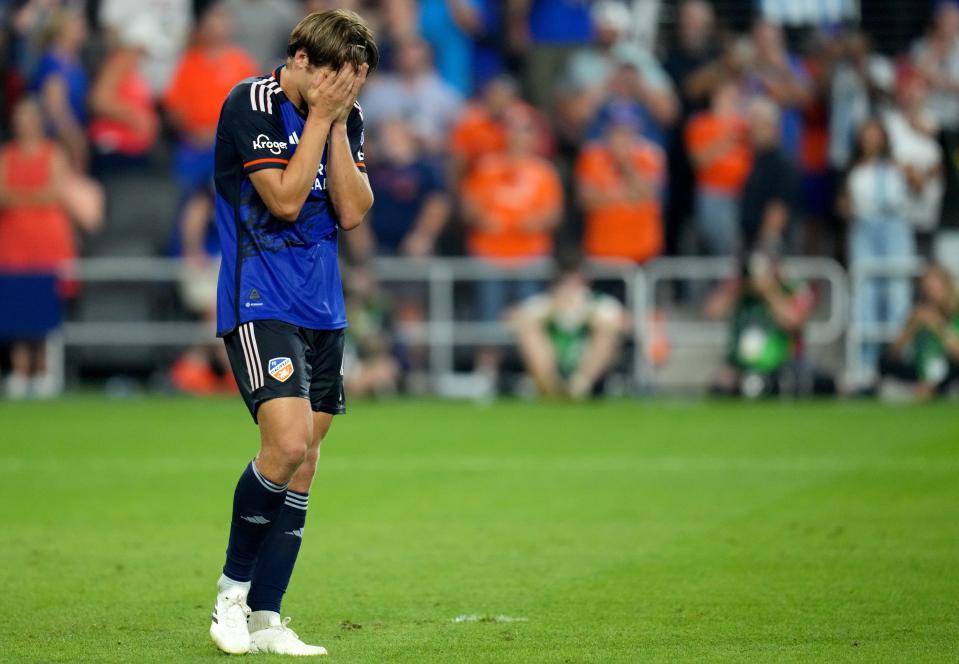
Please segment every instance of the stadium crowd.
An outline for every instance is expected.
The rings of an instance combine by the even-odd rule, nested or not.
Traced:
[[[731,319],[745,338],[729,352],[732,370],[751,373],[782,367],[811,308],[809,289],[784,282],[775,267],[782,255],[828,256],[846,265],[922,257],[931,260],[942,220],[955,225],[946,195],[953,193],[959,132],[959,2],[929,2],[929,28],[905,53],[881,54],[852,20],[788,30],[758,12],[749,29],[737,34],[722,24],[709,0],[652,3],[615,0],[95,0],[16,0],[0,3],[3,101],[0,107],[0,270],[42,270],[84,254],[103,214],[102,186],[137,173],[175,182],[177,202],[161,245],[131,252],[182,255],[190,271],[184,296],[198,316],[209,315],[208,281],[215,272],[216,240],[210,223],[213,140],[221,103],[235,82],[281,64],[290,28],[304,13],[338,7],[354,8],[369,21],[381,45],[383,62],[362,93],[368,167],[376,198],[368,224],[345,236],[344,257],[356,275],[351,291],[355,363],[354,392],[395,390],[403,370],[426,361],[420,348],[397,350],[387,331],[389,317],[415,321],[426,315],[423,291],[408,287],[385,297],[366,265],[375,256],[471,256],[494,265],[517,267],[572,252],[590,260],[643,264],[661,255],[738,257],[742,272],[710,296],[705,313]],[[536,281],[485,281],[471,300],[476,320],[504,320],[508,306],[527,299],[526,316],[513,319],[523,341],[540,335],[528,320],[546,320],[547,340],[520,348],[544,392],[586,393],[615,358],[616,303],[586,296],[576,270],[566,270],[551,292],[579,293],[582,309],[564,317],[579,334],[603,338],[595,343],[573,342]],[[863,374],[850,389],[871,389],[881,369],[910,365],[927,387],[955,376],[959,347],[955,285],[938,267],[915,294],[910,277],[868,278],[853,304],[854,317],[896,326],[938,348],[934,382],[906,339],[884,353],[877,344],[862,344]],[[217,355],[195,347],[173,367],[174,382],[185,390],[206,392],[224,388]],[[27,378],[42,371],[42,349],[36,343],[14,344],[10,394],[48,391]],[[536,353],[550,338],[577,357],[596,346],[582,373],[567,356],[561,378],[534,368],[557,363]],[[481,348],[476,365],[496,368],[497,352]],[[767,329],[759,341],[753,333],[760,318]],[[760,316],[741,313],[759,302]],[[644,13],[654,5],[665,22]]]

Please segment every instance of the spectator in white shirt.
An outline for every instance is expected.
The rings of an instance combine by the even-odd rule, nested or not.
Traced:
[[[892,158],[888,136],[881,122],[874,118],[866,121],[860,130],[856,156],[840,203],[851,225],[849,250],[850,265],[854,273],[853,316],[863,325],[869,327],[882,326],[888,329],[898,328],[908,315],[911,303],[911,285],[908,276],[883,277],[871,274],[860,280],[854,278],[857,269],[904,261],[915,257],[915,239],[907,218],[909,187],[904,173]],[[859,348],[861,372],[855,379],[860,389],[874,386],[877,375],[879,356],[879,344],[867,341]]]
[[[927,104],[928,87],[924,79],[916,76],[907,76],[900,82],[897,107],[889,111],[884,118],[893,157],[903,170],[908,184],[906,215],[916,234],[921,253],[930,257],[933,236],[939,225],[945,188],[944,165],[942,149],[937,139],[938,125]]]

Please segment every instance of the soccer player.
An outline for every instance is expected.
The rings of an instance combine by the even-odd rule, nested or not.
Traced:
[[[346,320],[337,256],[337,233],[358,226],[374,200],[364,165],[362,112],[355,100],[368,75],[378,64],[378,51],[371,32],[354,12],[336,10],[308,15],[292,30],[285,64],[268,74],[240,82],[230,93],[221,111],[215,143],[215,216],[223,253],[218,285],[217,334],[223,338],[242,397],[260,430],[260,452],[246,467],[236,485],[226,562],[219,580],[210,633],[218,648],[229,653],[263,652],[292,655],[323,655],[324,648],[303,643],[280,617],[281,600],[289,582],[303,536],[309,491],[319,456],[319,445],[331,426],[332,416],[345,412],[342,363]]]

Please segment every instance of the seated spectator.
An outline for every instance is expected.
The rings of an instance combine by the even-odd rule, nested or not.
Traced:
[[[21,100],[13,110],[13,140],[0,149],[0,272],[8,274],[59,274],[76,255],[76,251],[71,223],[62,201],[62,193],[69,169],[67,156],[59,145],[45,137],[38,103],[28,96]],[[7,392],[11,397],[20,398],[31,395],[43,397],[54,396],[58,388],[47,371],[44,339],[17,339],[12,346],[12,373],[7,382]],[[39,309],[45,306],[41,303],[35,303]]]
[[[463,177],[482,156],[506,151],[506,135],[505,118],[511,109],[519,108],[525,110],[536,122],[539,132],[537,152],[542,156],[549,157],[553,148],[547,119],[542,113],[519,98],[515,82],[506,75],[490,80],[477,99],[466,106],[451,131],[448,147],[451,153],[452,182],[459,183]]]
[[[212,328],[215,323],[217,284],[220,262],[220,247],[213,219],[213,191],[209,188],[200,190],[190,196],[183,208],[179,224],[173,239],[173,253],[182,257],[179,289],[182,302],[192,315],[206,322]],[[223,344],[209,344],[209,338],[203,335],[174,362],[170,371],[170,379],[174,388],[187,394],[204,395],[219,393],[234,393],[238,390]]]
[[[370,222],[361,226],[348,236],[348,241],[360,250],[360,254],[365,257],[371,255],[425,257],[433,255],[436,242],[448,219],[451,205],[441,179],[432,164],[422,155],[417,141],[408,123],[399,119],[389,119],[380,124],[376,131],[377,159],[369,162],[369,175],[376,188],[376,200],[368,218]]]
[[[400,365],[394,353],[396,349],[390,334],[390,320],[391,308],[388,300],[380,290],[371,271],[364,266],[356,266],[350,269],[344,282],[346,286],[346,306],[350,325],[347,329],[344,354],[345,382],[346,391],[352,395],[362,397],[394,394],[399,387]]]
[[[951,275],[939,266],[932,266],[925,271],[919,283],[919,299],[902,331],[883,357],[880,366],[881,375],[907,381],[916,385],[916,395],[922,399],[928,399],[949,389],[951,385],[959,384],[959,295]]]
[[[849,260],[852,270],[886,261],[905,261],[916,257],[915,240],[907,218],[908,184],[902,171],[892,158],[888,137],[882,124],[875,118],[865,123],[860,131],[856,157],[846,183],[841,206],[851,226]],[[853,288],[853,314],[863,326],[900,326],[908,316],[911,299],[911,285],[908,277],[871,275],[853,283],[861,283],[861,288]],[[861,374],[857,377],[857,389],[869,389],[874,385],[877,375],[880,348],[876,342],[865,342],[860,349]]]
[[[468,248],[471,255],[499,264],[519,266],[548,257],[553,247],[552,231],[557,227],[561,217],[563,198],[561,183],[554,167],[535,154],[536,128],[530,115],[522,111],[512,111],[507,118],[507,152],[485,156],[462,184],[462,201],[464,221],[469,228]],[[516,282],[484,281],[479,283],[479,301],[480,319],[487,321],[497,321],[508,301],[528,296],[537,289],[535,283],[523,281]],[[514,298],[509,296],[510,285],[514,287]]]
[[[756,99],[750,105],[748,114],[750,142],[753,154],[752,166],[743,187],[740,205],[740,241],[744,251],[749,252],[758,249],[779,254],[784,248],[790,228],[799,206],[799,176],[796,167],[781,148],[780,112],[777,106],[768,99]]]
[[[232,43],[230,15],[221,4],[213,4],[208,7],[200,18],[195,34],[193,45],[183,54],[164,99],[164,104],[179,135],[174,162],[174,174],[184,198],[207,185],[213,174],[213,153],[214,137],[221,107],[230,90],[240,81],[258,73],[256,64],[246,52]]]
[[[931,256],[934,235],[939,226],[945,187],[945,173],[942,147],[937,139],[938,125],[927,104],[927,85],[921,77],[906,75],[900,83],[897,108],[889,111],[884,117],[885,126],[889,134],[892,157],[903,169],[908,183],[906,216],[915,231],[920,252],[927,257]]]
[[[33,75],[30,89],[37,95],[48,131],[64,145],[71,163],[80,171],[84,171],[88,165],[89,151],[84,127],[87,121],[87,97],[89,90],[89,81],[80,59],[80,54],[88,36],[86,20],[81,12],[70,9],[61,9],[52,16],[47,27],[45,39],[46,48]]]
[[[548,292],[529,297],[518,305],[512,313],[510,323],[517,335],[519,350],[526,368],[541,395],[548,397],[566,397],[581,399],[591,396],[618,360],[622,337],[629,323],[624,307],[615,298],[592,291],[584,274],[576,267],[563,269]]]
[[[150,87],[141,69],[154,29],[145,19],[139,18],[126,25],[117,37],[117,42],[102,64],[92,90],[90,101],[93,118],[89,131],[94,150],[94,171],[101,176],[108,172],[144,166],[157,139],[159,122]]]
[[[733,81],[727,81],[714,91],[711,109],[694,115],[687,126],[685,138],[697,180],[696,207],[696,225],[707,255],[732,256],[739,252],[739,197],[751,167],[752,156],[748,138],[748,126],[740,111],[740,99],[738,85]]]
[[[755,251],[745,262],[739,275],[720,285],[707,301],[705,313],[710,320],[729,320],[729,337],[724,367],[715,388],[718,393],[753,398],[776,394],[810,394],[833,393],[835,389],[834,381],[811,368],[803,357],[802,337],[803,329],[812,313],[814,301],[812,290],[805,284],[786,281],[774,256]]]
[[[641,128],[639,118],[627,110],[611,118],[604,140],[584,148],[576,167],[576,181],[580,202],[586,214],[584,252],[591,259],[618,259],[642,263],[660,254],[663,238],[661,203],[665,174],[665,156],[660,148],[640,135]]]
[[[417,137],[429,154],[436,154],[445,149],[448,133],[459,112],[463,102],[461,95],[440,77],[433,66],[429,46],[420,38],[408,37],[397,45],[395,56],[395,72],[378,74],[365,86],[361,95],[361,101],[368,126],[374,127],[388,117],[399,117],[407,121],[413,127]]]

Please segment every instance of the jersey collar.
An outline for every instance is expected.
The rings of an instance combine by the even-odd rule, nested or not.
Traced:
[[[279,99],[283,102],[289,103],[304,120],[308,114],[302,110],[302,109],[292,104],[291,100],[288,97],[283,90],[282,85],[280,85],[278,91]],[[272,75],[275,80],[279,83],[281,82],[281,76],[282,72],[285,68],[285,64],[281,64],[273,70]]]

